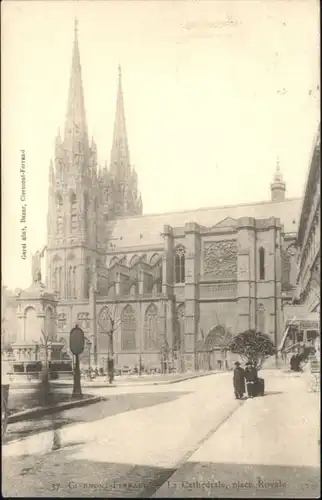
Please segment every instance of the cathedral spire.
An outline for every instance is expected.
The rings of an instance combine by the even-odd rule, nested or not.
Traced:
[[[88,145],[88,139],[83,86],[78,37],[78,21],[75,17],[74,26],[74,39],[72,59],[72,65],[69,85],[69,89],[65,127],[65,133],[64,137],[65,147],[79,152],[81,143],[81,150]]]
[[[286,184],[284,182],[282,173],[280,169],[280,165],[279,158],[277,158],[276,168],[272,183],[271,184],[271,197],[272,201],[284,201],[285,199]]]
[[[121,177],[126,176],[126,170],[128,170],[130,166],[129,150],[128,145],[125,116],[122,83],[122,77],[121,66],[118,66],[118,80],[117,99],[114,126],[114,130],[111,154],[111,172],[115,175]]]

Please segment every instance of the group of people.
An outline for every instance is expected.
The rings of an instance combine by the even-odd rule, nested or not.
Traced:
[[[255,386],[258,381],[258,373],[256,368],[251,361],[246,363],[244,370],[239,362],[236,362],[233,377],[233,383],[235,398],[238,399],[242,399],[247,389],[247,393],[248,397],[253,398],[255,395]]]

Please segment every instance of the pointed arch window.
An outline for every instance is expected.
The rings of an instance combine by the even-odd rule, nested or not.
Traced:
[[[121,316],[121,346],[123,351],[131,351],[136,349],[136,321],[135,314],[131,306],[127,305],[124,309]]]
[[[77,203],[76,194],[74,193],[72,193],[70,199],[70,203],[71,223],[71,232],[74,233],[76,232],[77,228]]]
[[[287,251],[283,250],[282,251],[282,285],[287,288],[290,284],[291,262],[291,259],[289,254]]]
[[[260,249],[259,247],[259,279],[261,280],[265,280],[265,250],[262,246]]]
[[[176,248],[175,253],[175,283],[184,283],[185,281],[185,254],[186,252],[184,246],[180,246]]]
[[[144,325],[145,333],[145,350],[158,350],[160,345],[158,334],[158,326],[157,309],[155,304],[150,304],[145,314],[145,321]]]

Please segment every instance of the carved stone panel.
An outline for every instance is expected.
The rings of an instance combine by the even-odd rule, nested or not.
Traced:
[[[220,278],[236,275],[237,271],[237,245],[235,240],[223,240],[225,241],[220,241],[205,243],[204,250],[204,274],[212,273],[215,277]]]
[[[220,283],[222,284],[201,285],[200,290],[200,299],[215,298],[235,298],[237,291],[237,283]]]

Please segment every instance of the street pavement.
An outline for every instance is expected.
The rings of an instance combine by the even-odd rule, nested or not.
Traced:
[[[223,373],[166,386],[127,388],[133,399],[125,411],[103,413],[88,421],[65,426],[60,429],[62,448],[52,453],[52,432],[43,432],[3,446],[3,496],[100,497],[178,497],[182,496],[207,497],[255,496],[278,497],[294,491],[299,498],[316,498],[319,485],[319,399],[317,394],[308,393],[302,379],[275,371],[264,371],[267,393],[263,398],[241,401],[233,400],[232,373]],[[134,406],[135,397],[144,394],[155,398],[151,404]],[[126,399],[126,388],[119,387],[115,391]],[[95,393],[106,394],[107,389],[96,389]],[[70,411],[63,412],[62,417],[68,417]]]

